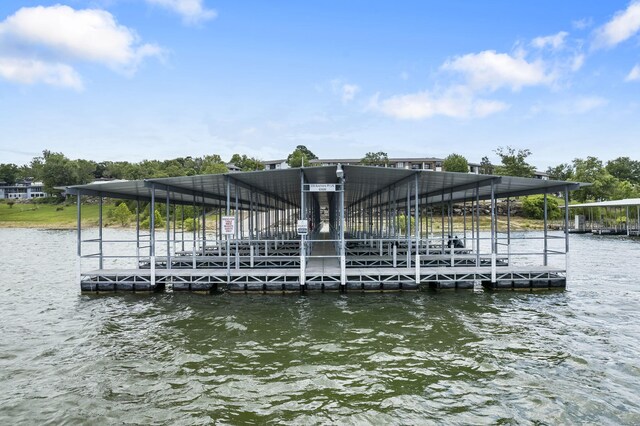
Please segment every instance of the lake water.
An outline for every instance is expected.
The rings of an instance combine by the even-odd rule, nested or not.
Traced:
[[[552,424],[640,424],[640,240],[614,237],[572,236],[568,290],[559,292],[429,292],[374,294],[248,295],[209,295],[178,294],[82,296],[75,278],[75,232],[0,229],[0,424],[192,424],[223,423],[332,424],[529,423]]]

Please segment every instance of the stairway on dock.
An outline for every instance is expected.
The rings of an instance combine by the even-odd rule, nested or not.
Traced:
[[[322,232],[317,235],[316,240],[313,244],[310,256],[308,259],[306,266],[306,272],[313,274],[340,274],[340,261],[336,254],[335,243],[331,239],[329,232]]]

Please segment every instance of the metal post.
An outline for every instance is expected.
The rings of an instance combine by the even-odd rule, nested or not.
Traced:
[[[198,228],[197,219],[196,198],[194,194],[192,201],[193,217],[192,241],[192,269],[197,269],[197,261],[196,257],[197,253],[197,240],[196,229]]]
[[[476,219],[476,267],[480,267],[480,220],[479,187],[479,183],[476,186],[476,207],[475,211]]]
[[[202,218],[202,245],[203,255],[206,255],[206,212],[205,199],[204,194],[201,194],[201,198]]]
[[[344,178],[342,175],[339,180],[341,190],[340,193],[340,255],[341,277],[341,285],[344,286],[346,285],[346,269],[345,246],[344,223],[344,205],[345,195]]]
[[[238,220],[239,216],[238,203],[238,188],[237,183],[234,185],[235,193],[234,215],[235,229],[234,237],[235,239],[235,269],[239,269],[240,265],[239,264],[239,240],[238,242],[239,237],[238,233],[239,233],[239,226]]]
[[[138,197],[136,200],[136,253],[137,263],[139,266],[140,262],[140,201]]]
[[[495,189],[495,185],[493,180],[491,183],[491,282],[494,283],[496,282],[496,277],[497,273],[496,268],[496,248],[495,221],[496,210]]]
[[[81,269],[82,247],[82,240],[81,217],[81,194],[78,190],[77,195],[77,263],[76,267],[77,269],[77,282],[80,283],[81,281]],[[97,286],[96,289],[97,292]]]
[[[170,248],[171,240],[170,242],[171,236],[171,226],[170,203],[170,195],[169,190],[166,190],[166,237],[167,240],[166,245],[166,268],[171,270],[171,252]]]
[[[543,261],[543,265],[546,266],[548,265],[548,241],[547,236],[548,238],[547,222],[548,218],[547,205],[547,194],[545,191],[544,196],[544,248]]]
[[[101,195],[99,198],[99,255],[99,269],[103,269],[103,198]]]
[[[420,217],[419,216],[419,188],[418,173],[415,176],[415,191],[414,198],[415,202],[414,211],[414,229],[416,250],[415,251],[415,274],[416,284],[420,284],[420,277],[421,273],[420,268],[420,257],[418,241],[419,241],[419,225],[418,227]]]
[[[629,206],[626,206],[626,218],[625,222],[626,226],[626,235],[628,236],[630,235],[629,222]]]
[[[230,235],[226,233],[226,255],[227,259],[226,263],[227,267],[227,284],[230,285],[230,261],[231,263],[230,254]],[[230,216],[230,180],[228,176],[226,178],[226,216]]]
[[[155,256],[155,186],[152,182],[151,191],[150,218],[150,266],[151,280],[151,284],[155,289],[155,271],[156,267]]]
[[[568,228],[569,222],[569,190],[567,185],[564,192],[565,210],[564,218],[565,248],[565,275],[566,273],[565,281],[565,285],[568,280],[569,266],[569,226]]]
[[[409,268],[411,267],[411,253],[412,249],[411,238],[411,226],[410,222],[411,218],[410,205],[411,187],[408,183],[407,186],[406,211],[406,234],[407,244],[406,263],[406,267]]]
[[[511,206],[511,201],[509,196],[507,199],[507,256],[509,266],[511,263],[511,251],[510,242],[511,244],[510,235],[510,230],[511,230],[510,226]]]
[[[300,290],[303,291],[306,283],[306,249],[305,244],[306,242],[305,237],[307,237],[303,234],[299,236],[301,237],[300,244]],[[306,220],[305,209],[305,202],[304,179],[304,173],[301,168],[300,173],[300,188],[301,192],[300,195],[301,199],[300,206],[300,220]]]

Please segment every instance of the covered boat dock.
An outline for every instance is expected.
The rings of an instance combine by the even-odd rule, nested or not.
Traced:
[[[78,225],[77,234],[78,278],[83,292],[137,291],[232,291],[237,292],[374,291],[487,287],[492,288],[561,288],[566,286],[566,267],[569,248],[568,231],[553,235],[547,229],[546,194],[562,192],[567,200],[569,191],[580,188],[580,183],[511,177],[358,166],[331,166],[124,181],[105,182],[67,187],[67,193],[77,195]],[[103,203],[104,198],[133,200],[137,206],[135,238],[114,241],[104,238]],[[544,193],[545,207],[544,231],[535,236],[511,232],[511,203],[514,197]],[[82,197],[98,198],[99,213],[97,237],[84,238],[82,226]],[[517,239],[536,240],[535,249],[518,249]],[[144,206],[149,207],[148,227],[142,227],[140,217]],[[164,229],[156,227],[156,210],[163,211]],[[507,213],[499,221],[497,205],[499,198]],[[568,229],[568,211],[564,211],[564,230]],[[488,219],[490,231],[480,230]]]
[[[600,235],[615,235],[640,236],[640,198],[631,198],[627,199],[615,200],[576,204],[570,204],[569,209],[575,212],[573,224],[569,223],[571,233],[590,233]]]

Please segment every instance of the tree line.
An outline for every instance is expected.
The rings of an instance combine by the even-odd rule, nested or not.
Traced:
[[[34,157],[29,164],[20,166],[10,163],[0,163],[0,180],[10,184],[29,178],[43,182],[46,193],[55,193],[54,187],[89,183],[98,179],[120,179],[135,180],[139,179],[224,173],[228,172],[227,164],[231,163],[243,171],[262,170],[265,166],[259,159],[235,153],[227,163],[217,154],[194,157],[189,156],[166,160],[144,160],[139,162],[117,161],[98,162],[84,159],[70,159],[62,153],[45,150],[41,156]],[[591,183],[592,185],[572,193],[572,199],[581,202],[640,197],[640,162],[626,157],[621,157],[605,162],[595,157],[589,156],[550,167],[546,171],[550,179]],[[509,176],[533,177],[536,170],[527,160],[533,153],[528,149],[518,149],[509,146],[496,148],[494,152],[500,160],[499,164],[492,164],[487,155],[479,163],[479,173]],[[298,145],[285,160],[290,167],[312,166],[311,160],[319,158],[304,145]],[[470,165],[464,156],[454,153],[443,159],[442,168],[446,171],[467,173]],[[359,162],[365,165],[386,167],[390,164],[387,152],[367,152]]]

